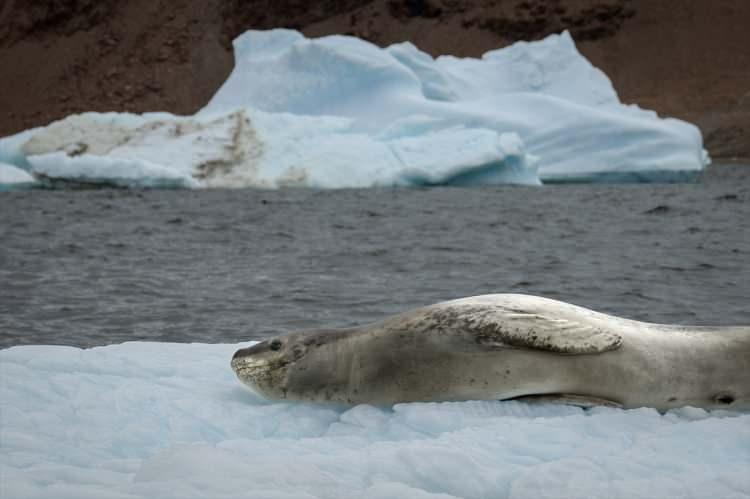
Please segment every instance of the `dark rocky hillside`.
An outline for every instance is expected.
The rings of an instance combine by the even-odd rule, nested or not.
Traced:
[[[609,75],[623,100],[698,124],[714,157],[750,157],[750,19],[750,2],[743,0],[328,0],[313,2],[298,0],[127,0],[1,0],[0,9],[0,135],[6,135],[80,111],[168,111],[185,114],[202,107],[232,69],[231,38],[249,28],[295,27],[314,37],[334,33],[352,34],[383,45],[408,39],[429,53],[474,56],[519,40],[533,40],[564,29],[570,30],[584,55]]]

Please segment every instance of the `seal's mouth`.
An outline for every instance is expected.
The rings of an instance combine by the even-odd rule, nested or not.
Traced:
[[[234,357],[231,361],[231,367],[238,376],[242,374],[244,376],[270,368],[270,363],[268,360],[260,358],[244,357]]]

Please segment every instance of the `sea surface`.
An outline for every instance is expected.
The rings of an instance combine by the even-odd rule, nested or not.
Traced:
[[[675,185],[566,185],[514,187],[336,190],[150,190],[33,191],[0,193],[0,347],[24,344],[59,344],[88,347],[134,340],[185,342],[240,342],[300,328],[345,326],[370,322],[413,307],[469,295],[502,292],[539,294],[642,321],[694,324],[750,324],[750,166],[715,165],[708,169],[700,183]]]

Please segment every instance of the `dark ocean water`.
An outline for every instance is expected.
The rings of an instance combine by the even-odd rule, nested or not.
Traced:
[[[539,188],[515,187],[341,190],[65,191],[12,192],[0,194],[0,347],[34,343],[91,346],[134,340],[190,342],[240,342],[292,329],[365,323],[413,307],[462,296],[496,292],[520,292],[544,295],[635,319],[692,324],[750,324],[750,166],[712,166],[700,183],[676,185],[564,185]]]

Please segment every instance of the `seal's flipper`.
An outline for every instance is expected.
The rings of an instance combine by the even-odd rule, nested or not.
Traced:
[[[622,343],[622,337],[615,332],[589,324],[566,319],[549,317],[541,314],[512,310],[500,307],[491,307],[466,312],[465,319],[478,344],[492,348],[522,348],[540,350],[563,354],[595,354],[617,349]]]
[[[615,408],[622,408],[622,405],[611,400],[590,396],[570,394],[544,394],[542,395],[532,395],[517,397],[509,400],[514,400],[531,404],[560,404],[580,407],[584,409],[588,409],[601,406]]]

